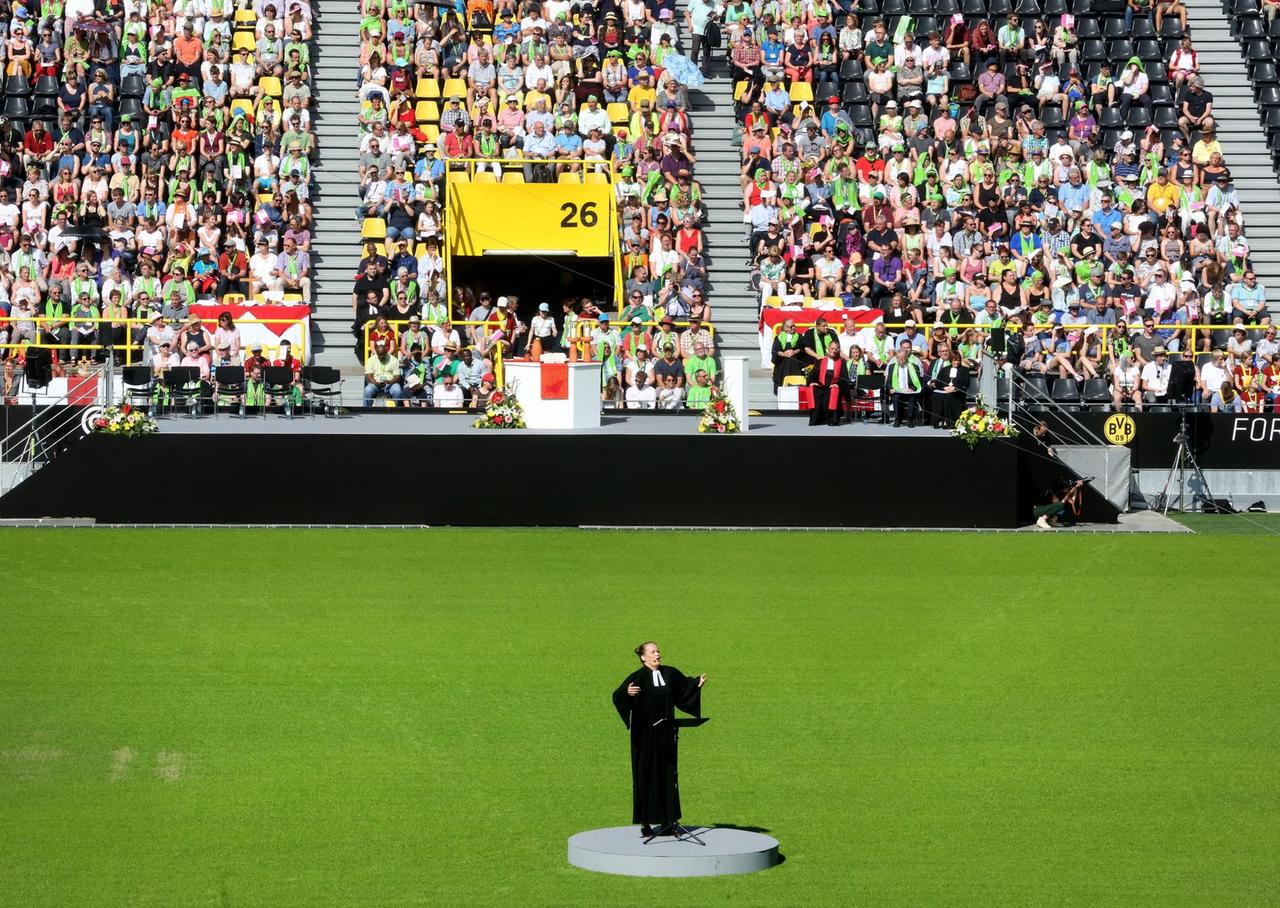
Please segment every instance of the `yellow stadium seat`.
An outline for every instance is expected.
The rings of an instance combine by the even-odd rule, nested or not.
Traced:
[[[472,181],[477,184],[484,183],[492,184],[497,182],[496,176],[490,171],[485,171],[476,173]]]
[[[442,90],[442,96],[446,99],[456,95],[464,99],[467,94],[467,87],[464,79],[458,78],[451,78],[445,80]]]
[[[471,182],[469,176],[465,170],[446,170],[446,185],[467,183]]]
[[[258,87],[262,90],[265,95],[272,97],[282,97],[282,87],[280,78],[272,76],[262,76],[258,82]]]
[[[386,240],[386,222],[383,218],[366,217],[363,222],[362,226],[361,235],[362,240]]]
[[[256,48],[256,44],[253,32],[249,31],[237,31],[233,33],[232,44],[232,50],[236,51],[243,49],[253,52]]]
[[[438,99],[440,96],[440,88],[437,80],[424,77],[418,79],[415,91],[415,97],[419,99]]]
[[[777,296],[772,296],[766,299],[765,306],[780,307],[783,305],[782,299]]]
[[[736,83],[734,91],[733,99],[735,102],[740,100],[749,88],[749,81],[744,80]]]
[[[245,29],[254,30],[257,18],[255,12],[251,9],[241,9],[236,11],[234,18],[235,29],[240,30]]]
[[[272,195],[269,193],[263,192],[256,195],[257,200],[260,204],[264,204],[272,200]]]
[[[790,97],[793,102],[812,102],[814,98],[811,84],[806,82],[795,80],[790,89]]]
[[[525,183],[524,172],[520,169],[504,171],[502,184],[521,184]]]
[[[428,122],[438,122],[440,118],[440,114],[438,105],[435,101],[421,100],[415,104],[415,116],[418,123],[420,124]]]
[[[416,245],[413,253],[415,257],[421,257],[426,253],[427,249],[425,242],[419,241]]]
[[[440,131],[437,124],[426,124],[421,127],[426,137],[426,141],[432,143],[439,143]]]
[[[606,112],[610,120],[613,125],[624,125],[629,122],[630,114],[628,106],[622,102],[612,102],[607,105]]]
[[[561,172],[558,176],[557,182],[561,184],[578,184],[582,182],[580,173]]]
[[[283,296],[283,302],[286,304],[299,304],[304,302],[303,294],[286,292]]]
[[[602,184],[607,185],[609,181],[608,175],[602,172],[593,171],[589,171],[585,174],[584,183],[589,184]]]
[[[243,98],[239,98],[231,100],[230,110],[231,116],[234,117],[236,110],[243,110],[243,115],[252,119],[254,115],[253,105],[251,100]]]
[[[223,296],[221,301],[223,305],[233,306],[244,305],[245,297],[243,294],[229,293]]]

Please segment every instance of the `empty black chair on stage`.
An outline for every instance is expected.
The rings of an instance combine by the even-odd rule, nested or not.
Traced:
[[[1233,16],[1237,18],[1248,17],[1259,17],[1259,10],[1257,0],[1235,0],[1232,9]]]
[[[822,82],[814,90],[814,97],[815,103],[824,104],[828,98],[835,97],[839,98],[840,90],[838,86],[829,82]]]
[[[864,76],[864,69],[860,61],[853,60],[843,62],[839,72],[839,76],[842,82],[846,83],[852,80],[861,80]]]
[[[966,16],[977,17],[985,17],[987,14],[986,4],[985,0],[963,0],[962,11]]]
[[[1274,84],[1280,82],[1280,77],[1273,62],[1263,60],[1256,62],[1250,64],[1250,80],[1256,84]]]
[[[28,97],[32,92],[31,85],[26,76],[19,73],[9,76],[5,81],[5,94],[9,96]]]
[[[1146,62],[1163,59],[1164,54],[1158,42],[1154,39],[1144,39],[1136,42],[1135,47],[1135,53],[1144,62],[1144,70]]]
[[[1176,111],[1171,107],[1164,106],[1154,108],[1153,121],[1154,125],[1162,129],[1173,128],[1178,128],[1178,117]]]
[[[1268,107],[1263,109],[1263,123],[1269,128],[1280,127],[1280,108],[1276,107]]]
[[[870,127],[873,125],[869,106],[862,104],[857,104],[852,106],[849,110],[850,117],[855,127]]]
[[[1041,15],[1041,7],[1038,0],[1018,0],[1015,9],[1020,16],[1027,16],[1032,17]]]
[[[1162,37],[1177,38],[1181,38],[1184,33],[1183,27],[1179,19],[1174,16],[1166,16],[1163,20],[1159,31]]]
[[[284,411],[287,416],[293,418],[293,407],[292,390],[294,375],[292,368],[288,366],[268,366],[263,371],[263,376],[266,394],[282,402]]]
[[[1044,110],[1041,117],[1043,123],[1046,128],[1062,128],[1065,124],[1060,108],[1051,105]]]
[[[342,378],[340,370],[334,367],[324,366],[305,366],[301,374],[304,385],[308,410],[314,415],[316,406],[320,406],[327,415],[336,415],[335,402],[340,403]]]
[[[246,384],[244,366],[217,366],[214,371],[215,392],[214,415],[217,416],[219,404],[232,403],[237,404],[241,416],[245,416],[245,406]]]
[[[35,97],[32,102],[30,108],[30,116],[36,119],[43,119],[47,120],[56,118],[58,114],[58,108],[57,99],[53,97]]]
[[[1057,17],[1070,12],[1070,7],[1066,0],[1046,0],[1043,10],[1045,17]]]
[[[1273,57],[1269,42],[1263,39],[1251,39],[1245,42],[1245,56],[1248,61],[1272,61]]]
[[[885,17],[894,16],[901,16],[907,14],[907,8],[904,0],[883,0],[881,7],[881,16]]]
[[[933,7],[934,14],[940,17],[948,17],[960,11],[960,8],[957,0],[936,0]]]
[[[11,120],[25,120],[30,114],[30,105],[29,101],[26,97],[14,96],[9,96],[5,98],[3,110],[4,115]]]
[[[125,366],[122,371],[122,379],[125,401],[133,405],[148,405],[152,402],[153,384],[153,377],[151,368],[144,365]]]
[[[59,80],[55,76],[49,75],[43,75],[37,78],[34,92],[37,96],[48,97],[55,97],[59,94],[60,88]]]
[[[121,84],[120,93],[121,97],[135,97],[140,98],[145,95],[146,86],[145,77],[138,75],[130,75],[121,80]]]
[[[1159,107],[1163,106],[1170,107],[1175,106],[1172,92],[1169,86],[1163,84],[1149,86],[1149,96],[1154,106]]]
[[[141,99],[133,97],[124,97],[119,100],[117,113],[120,117],[131,116],[136,119],[141,117],[144,112],[144,108]]]
[[[1280,86],[1276,85],[1259,85],[1257,103],[1263,107],[1269,107],[1280,106]]]
[[[198,415],[202,393],[202,388],[200,384],[200,369],[195,366],[173,366],[163,373],[163,382],[172,406],[184,402],[190,405],[192,415]]]
[[[907,11],[914,17],[932,15],[933,9],[931,0],[909,0],[907,7]],[[925,33],[922,28],[920,33]]]
[[[1003,17],[1007,16],[1013,9],[1012,3],[1008,0],[990,0],[988,7],[988,13],[990,18]],[[996,22],[996,27],[1000,24]]]
[[[1150,84],[1163,84],[1168,82],[1167,70],[1164,63],[1160,61],[1153,61],[1145,63],[1145,71]]]
[[[1155,38],[1156,34],[1153,22],[1143,17],[1135,17],[1130,34],[1133,39]]]
[[[1080,59],[1084,62],[1099,62],[1107,59],[1104,42],[1100,39],[1087,39],[1080,42]]]

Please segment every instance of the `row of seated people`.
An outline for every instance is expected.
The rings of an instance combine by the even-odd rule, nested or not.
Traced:
[[[361,239],[385,244],[384,271],[359,274],[352,307],[357,338],[377,315],[404,319],[410,310],[439,305],[446,282],[442,267],[426,275],[418,245],[442,239],[446,184],[458,180],[485,182],[612,182],[618,199],[619,234],[627,252],[627,274],[652,262],[658,279],[671,282],[688,304],[705,289],[701,189],[692,172],[695,161],[687,95],[662,64],[680,46],[671,3],[584,6],[550,2],[516,9],[510,3],[458,12],[365,0],[360,28],[361,45],[357,83],[360,132],[357,217],[362,219]],[[399,302],[391,284],[422,288]],[[690,254],[696,259],[693,268],[681,267]]]
[[[310,197],[310,161],[316,143],[311,121],[310,5],[304,0],[262,3],[239,9],[219,0],[100,8],[68,2],[59,14],[23,15],[18,11],[9,28],[5,112],[9,119],[0,133],[0,327],[6,355],[21,356],[25,343],[84,346],[125,342],[124,318],[150,318],[152,310],[182,309],[197,301],[260,302],[309,301],[313,218]],[[34,53],[15,55],[13,41],[24,39],[23,22],[33,22]],[[58,350],[62,360],[79,358],[75,350]]]
[[[838,331],[820,316],[809,330],[798,330],[793,319],[784,320],[773,341],[772,358],[775,385],[828,386],[833,364],[819,371],[824,356],[844,363],[834,370],[850,403],[858,396],[859,386],[867,397],[885,395],[886,407],[895,391],[914,396],[898,419],[917,413],[921,401],[935,425],[952,425],[965,401],[974,399],[984,368],[996,368],[998,377],[1015,370],[1032,390],[1024,397],[1031,402],[1055,401],[1065,404],[1108,404],[1140,410],[1149,405],[1183,402],[1216,410],[1221,402],[1214,399],[1225,382],[1235,389],[1226,402],[1229,409],[1252,413],[1273,410],[1280,395],[1280,347],[1275,328],[1267,325],[1255,342],[1242,326],[1222,332],[1230,336],[1226,346],[1195,354],[1192,347],[1178,348],[1178,338],[1188,328],[1144,317],[1141,328],[1122,323],[1087,323],[1075,313],[1060,323],[1023,324],[1019,318],[989,320],[965,327],[936,323],[927,331],[909,319],[895,330],[880,320],[865,326],[848,315]]]

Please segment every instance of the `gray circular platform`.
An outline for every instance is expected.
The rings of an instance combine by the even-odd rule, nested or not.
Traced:
[[[620,875],[658,877],[683,877],[739,874],[763,870],[780,863],[779,842],[770,836],[733,828],[690,827],[705,844],[666,837],[655,839],[647,845],[639,835],[639,826],[625,826],[581,832],[568,838],[568,860],[572,865],[589,870]]]

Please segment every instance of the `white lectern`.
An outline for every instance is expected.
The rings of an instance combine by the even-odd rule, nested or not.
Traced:
[[[550,363],[507,360],[503,364],[505,382],[514,386],[515,395],[522,406],[526,425],[530,429],[580,430],[600,428],[601,422],[600,377],[601,369],[600,363],[564,363],[567,373],[567,395],[560,399],[553,389],[551,399],[544,398],[543,368],[554,364]]]

